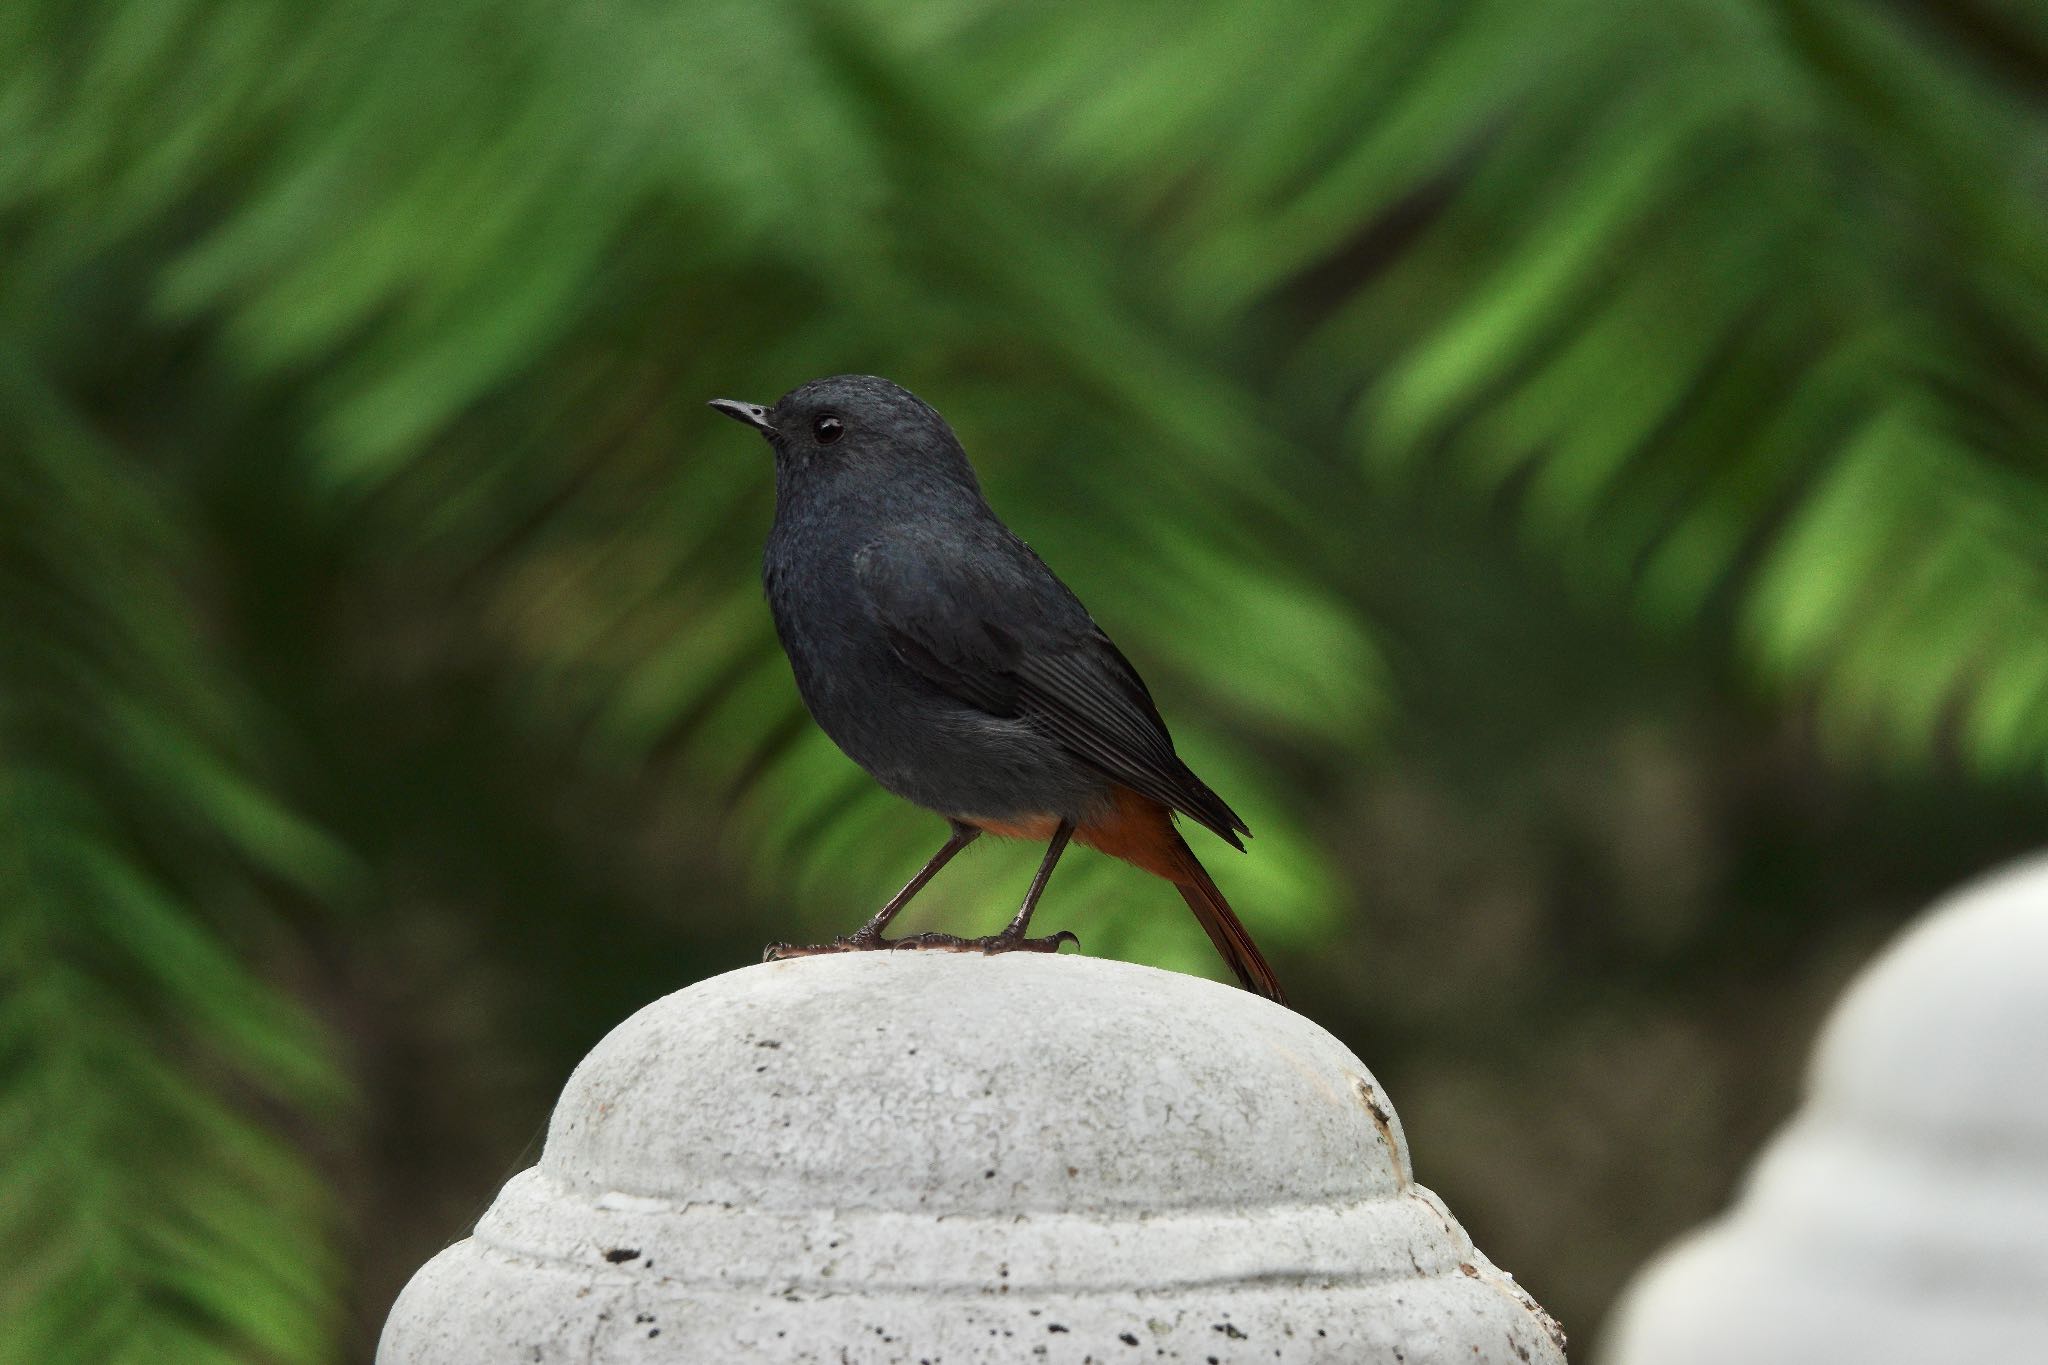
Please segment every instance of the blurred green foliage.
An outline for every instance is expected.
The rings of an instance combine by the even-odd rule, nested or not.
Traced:
[[[1819,939],[1799,924],[1885,913],[2036,829],[2048,749],[2048,119],[2048,19],[2021,0],[1457,0],[1453,3],[739,4],[18,0],[0,9],[0,1246],[0,1361],[320,1361],[363,1348],[395,1283],[484,1191],[475,1161],[513,1161],[567,1061],[631,1004],[780,937],[848,928],[929,850],[935,825],[875,790],[801,717],[755,584],[770,495],[765,455],[700,405],[854,369],[906,381],[953,418],[1001,509],[1070,579],[1152,678],[1187,754],[1260,833],[1218,877],[1301,977],[1309,1011],[1419,1069],[1410,1127],[1479,1211],[1480,1239],[1564,1312],[1596,1305],[1659,1224],[1626,1228],[1532,1191],[1511,1156],[1457,1158],[1503,1102],[1547,1106],[1572,1132],[1551,1155],[1595,1174],[1626,1119],[1593,1103],[1663,1093],[1668,1164],[1725,1161],[1763,1120],[1716,1121],[1703,1071],[1746,1093],[1743,1057],[1796,1058],[1797,1038],[1741,1038],[1802,1021],[1869,932]],[[1172,905],[1104,859],[1064,865],[1054,900],[1092,950],[1210,971],[1206,945]],[[1020,848],[940,881],[919,909],[965,927],[1000,913],[1035,853]],[[1819,717],[1833,772],[1752,702]],[[1723,1002],[1657,1030],[1630,1013],[1693,990]],[[1762,962],[1783,967],[1773,1004],[1742,1014]],[[1571,1067],[1630,1077],[1572,1097]],[[1615,1201],[1596,1174],[1554,1188]]]

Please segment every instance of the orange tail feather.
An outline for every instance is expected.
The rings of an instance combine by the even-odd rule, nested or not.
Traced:
[[[1173,883],[1241,984],[1246,989],[1282,1004],[1286,1001],[1277,977],[1208,873],[1173,826],[1171,814],[1165,806],[1128,789],[1118,789],[1114,812],[1107,818],[1078,828],[1076,840],[1122,859]]]
[[[1286,1004],[1284,993],[1273,971],[1209,875],[1184,844],[1186,881],[1175,881],[1177,889],[1243,987],[1279,1004]]]

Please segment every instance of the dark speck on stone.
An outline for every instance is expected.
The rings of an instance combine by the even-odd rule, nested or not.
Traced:
[[[1047,1330],[1051,1333],[1067,1333],[1070,1329],[1063,1325],[1054,1323],[1048,1325]]]
[[[1119,1339],[1127,1345],[1135,1347],[1139,1344],[1139,1340],[1135,1334],[1129,1332],[1119,1333]]]
[[[605,1251],[604,1260],[614,1264],[622,1264],[638,1258],[641,1253],[638,1249],[616,1248]]]

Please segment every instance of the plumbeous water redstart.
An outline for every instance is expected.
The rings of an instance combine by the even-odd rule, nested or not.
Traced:
[[[765,591],[800,693],[822,730],[885,788],[948,819],[953,834],[923,868],[857,933],[816,948],[774,946],[769,957],[893,947],[1055,951],[1071,934],[1025,937],[1034,907],[1070,838],[1118,857],[1175,885],[1243,986],[1276,1001],[1283,997],[1275,975],[1215,884],[1173,825],[1177,811],[1239,848],[1247,825],[1179,757],[1145,683],[1072,592],[989,508],[960,442],[937,411],[897,384],[869,376],[834,376],[795,389],[770,407],[721,398],[711,407],[760,431],[775,451],[776,508],[764,558]],[[956,854],[983,832],[1047,842],[1046,854],[1013,921],[999,934],[974,941],[936,933],[892,941],[881,936],[891,919]]]

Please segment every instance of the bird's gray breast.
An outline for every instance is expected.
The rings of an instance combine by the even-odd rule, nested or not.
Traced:
[[[886,529],[853,534],[796,521],[778,524],[764,555],[764,584],[777,630],[804,703],[821,728],[844,752],[891,792],[947,816],[1004,820],[1047,814],[1084,821],[1109,795],[1105,781],[1021,717],[992,715],[944,691],[902,658],[856,576],[855,556]]]

